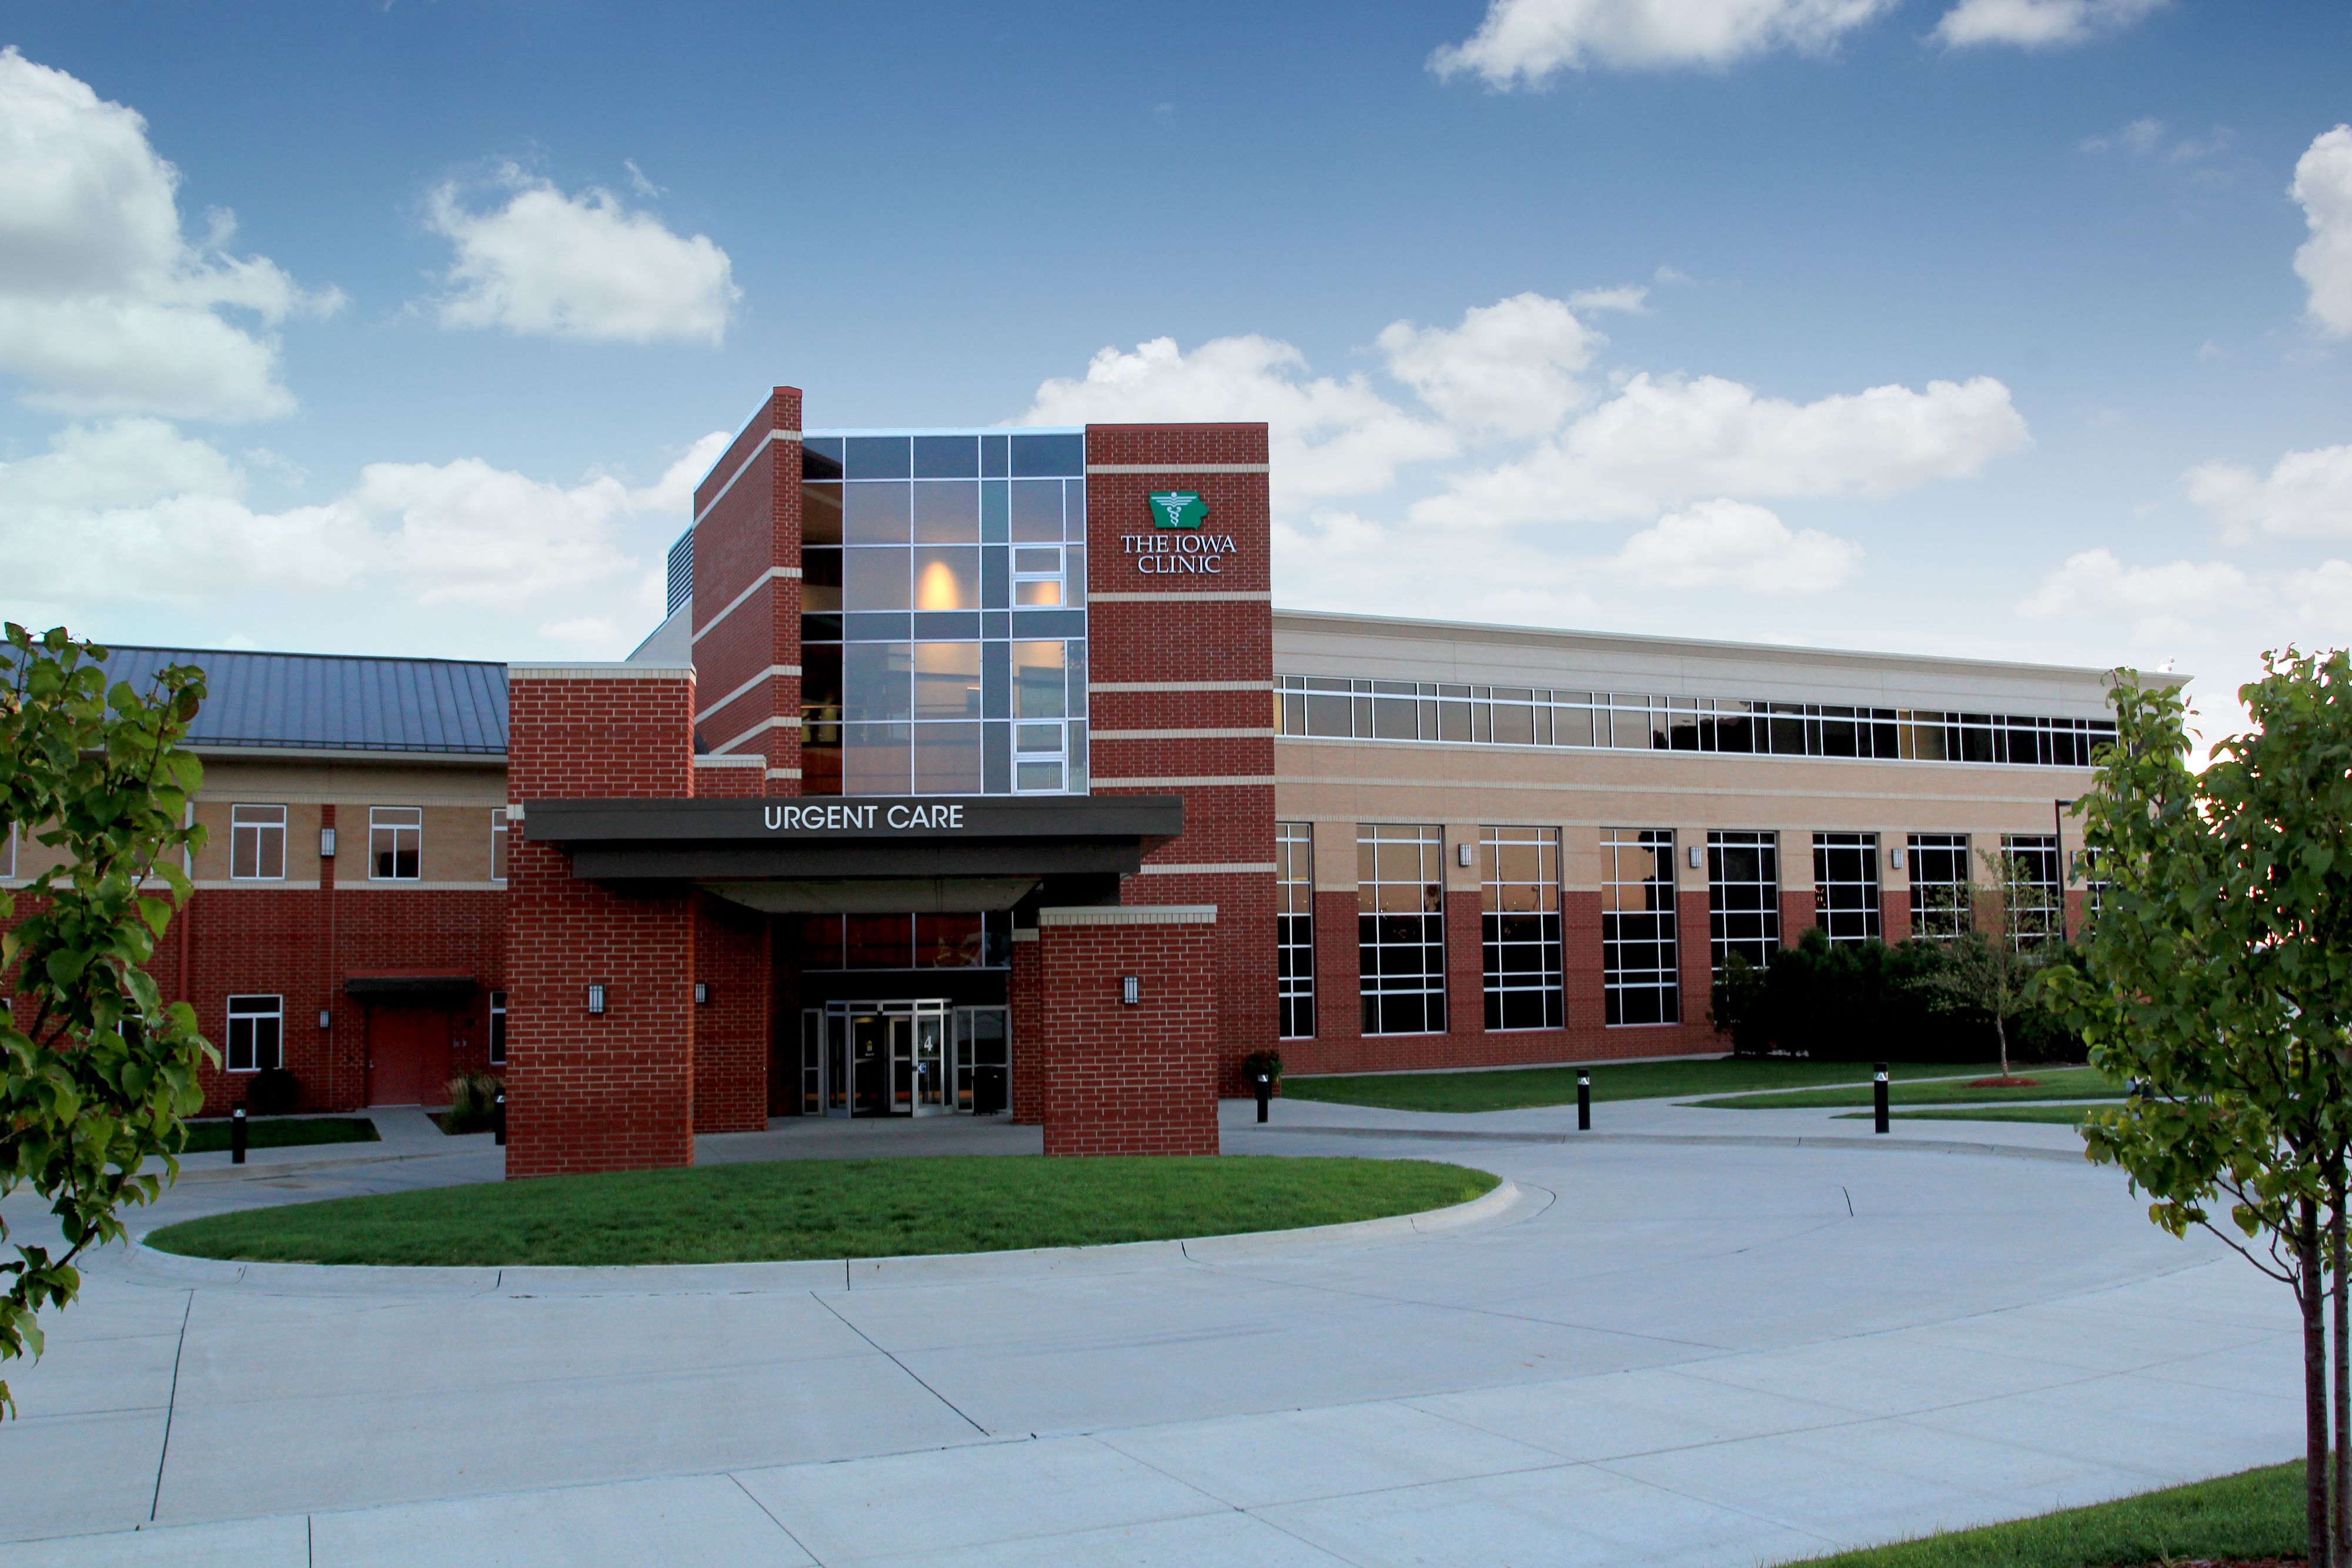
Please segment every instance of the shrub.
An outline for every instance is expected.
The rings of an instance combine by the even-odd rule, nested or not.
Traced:
[[[1257,1079],[1262,1072],[1276,1085],[1279,1084],[1283,1071],[1283,1061],[1278,1051],[1263,1051],[1251,1053],[1244,1058],[1242,1070],[1245,1085],[1254,1092]]]
[[[249,1115],[282,1115],[294,1112],[299,1106],[299,1087],[295,1074],[282,1067],[263,1070],[256,1074],[247,1084],[245,1105]]]
[[[1951,958],[1944,945],[1933,942],[1832,944],[1814,926],[1760,969],[1734,956],[1713,986],[1711,1020],[1738,1055],[1790,1054],[1824,1061],[1976,1061],[1990,1056],[1997,1046],[1992,1020],[1982,1009],[1959,999],[1941,977]],[[2021,1055],[2036,1060],[2080,1060],[2081,1043],[2037,1001],[2013,1026]],[[2063,953],[2052,962],[2069,962]]]
[[[498,1100],[504,1088],[502,1078],[490,1072],[458,1074],[446,1084],[451,1106],[442,1120],[444,1131],[451,1134],[491,1130],[495,1125]]]

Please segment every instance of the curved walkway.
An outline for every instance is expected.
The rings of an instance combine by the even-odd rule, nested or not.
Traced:
[[[1928,1140],[1846,1141],[1855,1124],[1605,1103],[1580,1140],[1570,1110],[1383,1125],[1384,1113],[1280,1103],[1266,1131],[1228,1106],[1229,1152],[1439,1157],[1491,1168],[1535,1196],[1498,1223],[1439,1234],[1092,1272],[997,1273],[886,1290],[642,1288],[551,1293],[500,1287],[342,1295],[175,1280],[101,1258],[79,1305],[55,1320],[47,1361],[12,1376],[25,1418],[1,1426],[0,1563],[1749,1563],[2064,1506],[2292,1456],[2300,1438],[2292,1301],[2215,1244],[2171,1241],[2150,1227],[2117,1176],[2068,1159],[1943,1155],[1934,1144],[2063,1152],[2065,1128],[1938,1123]],[[157,1221],[236,1202],[425,1184],[496,1155],[494,1152],[193,1181],[168,1197]],[[1412,1131],[1510,1134],[1432,1140]]]

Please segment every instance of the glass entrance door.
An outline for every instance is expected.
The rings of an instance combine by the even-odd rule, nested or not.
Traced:
[[[836,1002],[803,1012],[803,1113],[856,1116],[930,1115],[972,1109],[972,1057],[962,1042],[972,1039],[971,1015],[992,1015],[994,1021],[979,1026],[982,1036],[1002,1041],[1003,1008],[952,1009],[942,1000]],[[980,1061],[996,1063],[999,1078],[1004,1058],[1001,1043],[991,1052],[983,1046]]]
[[[949,1019],[943,1010],[934,1009],[918,1013],[911,1019],[913,1058],[913,1092],[912,1114],[921,1116],[942,1114],[950,1108],[947,1100],[950,1064],[947,1045]]]
[[[888,1114],[892,1108],[890,1018],[878,1012],[860,1009],[848,1012],[850,1113],[854,1117]]]
[[[957,1009],[954,1030],[951,1109],[975,1114],[998,1114],[1009,1110],[1009,1009],[1002,1006]]]

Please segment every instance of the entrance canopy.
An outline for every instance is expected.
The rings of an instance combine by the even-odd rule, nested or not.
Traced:
[[[529,837],[567,851],[574,877],[604,883],[691,883],[737,903],[777,914],[1009,909],[1046,880],[1113,878],[1139,872],[1144,854],[1183,831],[1181,797],[943,797],[544,800],[525,802],[520,819]]]

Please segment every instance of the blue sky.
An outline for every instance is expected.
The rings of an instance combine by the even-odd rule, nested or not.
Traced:
[[[2352,637],[2352,7],[2190,0],[1546,0],[1332,6],[359,5],[93,4],[13,13],[0,92],[0,612],[115,640],[486,656],[617,656],[657,618],[654,580],[699,462],[777,381],[804,387],[813,426],[1241,416],[1275,425],[1280,603],[2093,664],[2178,663],[2224,693],[2270,643]]]

